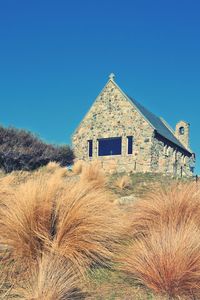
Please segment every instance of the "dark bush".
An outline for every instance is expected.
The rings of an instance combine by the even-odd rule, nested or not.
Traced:
[[[32,170],[45,165],[49,163],[47,162],[54,161],[60,163],[61,166],[66,166],[72,163],[74,158],[73,152],[70,147],[66,145],[58,146],[46,143],[42,141],[37,137],[33,134],[24,130],[20,130],[13,128],[5,128],[0,125],[0,167],[6,172],[10,172],[16,170]]]

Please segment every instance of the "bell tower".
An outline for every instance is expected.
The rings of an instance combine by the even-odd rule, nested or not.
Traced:
[[[190,124],[184,121],[181,121],[176,124],[176,126],[175,135],[180,142],[188,149],[189,148],[190,138]]]

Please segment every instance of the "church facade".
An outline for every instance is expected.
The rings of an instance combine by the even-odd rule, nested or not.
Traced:
[[[178,122],[174,131],[165,120],[153,114],[134,99],[127,95],[122,90],[115,82],[114,74],[111,74],[107,83],[78,127],[73,134],[72,141],[74,152],[77,159],[88,161],[99,160],[105,170],[110,171],[125,172],[145,172],[162,173],[177,176],[192,176],[194,170],[195,156],[189,145],[189,141],[190,126],[187,122],[183,121]]]

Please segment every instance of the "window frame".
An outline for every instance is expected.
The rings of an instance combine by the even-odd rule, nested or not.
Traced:
[[[127,136],[127,153],[128,155],[132,155],[133,153],[133,136]]]
[[[88,147],[88,156],[89,158],[93,157],[93,140],[89,140],[87,141]]]
[[[107,138],[99,138],[98,141],[98,156],[102,157],[107,156],[118,156],[122,155],[122,137],[109,137]],[[101,142],[105,141],[106,143],[106,139],[108,141],[115,140],[119,140],[120,144],[120,151],[117,153],[106,153],[106,147],[103,149]],[[106,154],[101,154],[105,151]]]

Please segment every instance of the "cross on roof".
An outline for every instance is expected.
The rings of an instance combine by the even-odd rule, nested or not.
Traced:
[[[109,75],[109,79],[113,81],[114,81],[115,77],[115,75],[116,74],[112,73]]]

